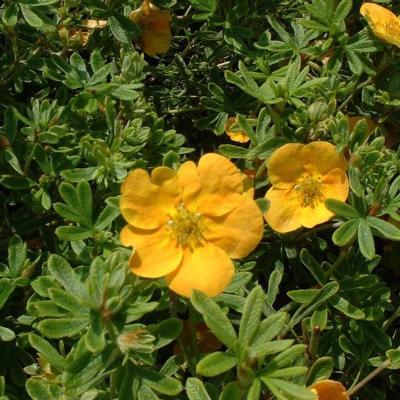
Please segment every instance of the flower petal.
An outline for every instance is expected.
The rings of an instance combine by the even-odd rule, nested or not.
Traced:
[[[272,187],[266,193],[265,197],[270,203],[269,208],[263,216],[272,229],[281,233],[285,233],[293,231],[301,227],[301,203],[298,195],[294,190],[288,189],[279,189]]]
[[[152,181],[149,175],[145,170],[137,169],[131,172],[127,177],[121,187],[121,194],[120,207],[122,215],[129,224],[138,228],[147,229],[152,229],[157,228],[167,221],[168,215],[173,213],[175,208],[181,197],[181,187],[178,176],[173,170],[165,167],[158,167],[152,173]]]
[[[300,218],[301,225],[307,228],[311,228],[317,225],[327,221],[331,219],[335,215],[327,209],[323,200],[317,202],[312,206],[302,207],[301,210],[301,220]]]
[[[348,400],[350,399],[347,393],[346,389],[340,382],[331,380],[322,380],[315,383],[309,388],[313,391],[318,395],[318,400]]]
[[[337,152],[336,147],[331,143],[323,141],[318,141],[307,144],[301,151],[301,161],[306,171],[311,174],[317,173],[318,174],[324,175],[332,169],[339,168],[345,171],[347,168],[347,162],[343,155]]]
[[[219,216],[229,212],[237,206],[241,200],[241,195],[243,192],[243,179],[242,174],[234,164],[226,158],[220,155],[213,153],[208,153],[200,158],[198,165],[198,173],[202,188],[201,197],[199,200],[199,211],[206,215]]]
[[[199,196],[201,192],[201,184],[199,176],[198,177],[197,167],[195,163],[191,161],[187,161],[181,165],[177,172],[179,178],[182,184],[183,188],[183,202],[185,207],[189,210],[195,212],[197,211],[198,207]]]
[[[305,145],[297,143],[289,143],[282,146],[272,154],[268,162],[268,174],[269,180],[274,186],[285,189],[289,188],[288,184],[295,182],[304,172],[304,171],[300,155]]]
[[[141,38],[141,45],[143,49],[144,53],[150,56],[154,56],[158,54],[165,54],[169,49],[171,44],[172,36],[170,32],[166,33],[157,32],[152,30],[143,30]]]
[[[181,264],[178,269],[165,277],[171,290],[172,290],[180,295],[190,297],[193,290],[199,290],[210,296],[215,296],[221,293],[230,282],[234,273],[233,263],[226,253],[218,247],[211,243],[206,243],[204,246],[198,247],[193,250],[186,249]]]
[[[230,138],[233,141],[241,143],[245,143],[249,142],[250,139],[246,133],[239,128],[235,128],[235,130],[232,130],[232,126],[234,126],[235,125],[237,121],[236,117],[229,117],[226,123],[225,128],[225,132]]]
[[[178,267],[183,257],[183,251],[176,241],[172,240],[167,228],[163,227],[153,230],[147,230],[139,229],[127,224],[122,230],[120,236],[121,241],[124,246],[134,246],[134,251],[130,259],[130,267],[133,273],[139,276],[147,278],[158,278],[170,273]]]
[[[204,228],[203,235],[206,241],[213,243],[222,249],[232,258],[242,258],[248,255],[258,244],[262,238],[263,230],[263,221],[262,214],[259,208],[252,198],[246,195],[242,195],[242,200],[239,206],[227,214],[219,217],[204,217]]]
[[[324,196],[324,200],[331,198],[339,200],[344,202],[347,198],[349,193],[349,184],[348,179],[346,174],[343,170],[339,169],[333,169],[327,174],[322,178],[321,192]]]
[[[376,36],[385,41],[400,47],[400,22],[394,13],[384,7],[377,4],[371,3],[364,3],[360,9],[360,13],[364,16],[373,32]]]

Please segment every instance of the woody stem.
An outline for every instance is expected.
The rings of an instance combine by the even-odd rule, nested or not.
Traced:
[[[380,373],[391,365],[391,361],[390,360],[386,360],[378,367],[357,384],[348,390],[347,393],[349,397],[353,395],[360,389],[364,386],[372,379]]]

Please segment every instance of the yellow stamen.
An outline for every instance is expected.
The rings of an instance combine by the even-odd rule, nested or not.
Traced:
[[[199,246],[203,240],[202,229],[202,215],[199,213],[193,213],[186,209],[183,204],[178,207],[175,215],[171,216],[167,224],[170,229],[173,236],[178,242],[181,246],[188,246],[191,248]]]
[[[317,203],[323,200],[323,196],[320,190],[322,184],[321,177],[316,177],[308,175],[304,175],[301,179],[294,187],[298,194],[301,200],[302,206],[306,207],[308,206],[315,207],[316,203]]]

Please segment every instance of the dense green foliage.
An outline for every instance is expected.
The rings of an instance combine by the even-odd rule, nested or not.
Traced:
[[[141,29],[128,19],[129,12],[141,4],[135,0],[5,0],[0,7],[0,284],[0,400],[92,399],[151,400],[157,399],[222,400],[248,399],[309,400],[316,398],[306,387],[321,378],[340,380],[349,389],[382,364],[388,368],[362,388],[351,399],[394,399],[400,391],[400,351],[399,244],[400,199],[399,154],[400,57],[396,48],[375,38],[359,13],[361,1],[343,0],[184,0],[159,0],[156,5],[172,11],[173,43],[168,53],[160,57],[143,56],[138,45]],[[180,162],[214,150],[230,158],[243,170],[255,170],[256,197],[261,208],[268,207],[263,197],[269,184],[264,161],[280,146],[291,141],[304,143],[321,139],[334,143],[350,160],[348,172],[351,190],[348,204],[328,200],[327,205],[337,217],[317,227],[279,235],[266,226],[262,244],[246,259],[236,263],[238,273],[224,293],[213,300],[196,291],[190,301],[171,294],[162,280],[143,280],[130,273],[127,263],[131,250],[122,247],[118,235],[124,223],[119,210],[120,185],[131,168],[165,165],[176,169]],[[196,323],[203,321],[224,346],[216,352],[201,353],[196,342]],[[251,141],[245,145],[233,144],[224,133],[227,117],[236,115]],[[379,125],[370,136],[364,121],[349,129],[349,116],[366,116]],[[86,28],[83,20],[107,20],[107,26],[95,29]],[[190,344],[181,339],[182,320],[189,320]]]

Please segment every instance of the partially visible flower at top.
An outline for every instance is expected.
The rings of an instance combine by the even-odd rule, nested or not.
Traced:
[[[139,276],[147,278],[165,278],[171,290],[183,296],[190,296],[194,289],[199,290],[210,296],[215,296],[221,293],[230,282],[234,273],[232,260],[247,256],[261,240],[263,229],[262,214],[245,184],[245,177],[233,163],[221,155],[210,153],[201,157],[197,166],[194,162],[188,161],[182,164],[177,172],[167,167],[156,167],[150,175],[143,169],[136,169],[129,174],[121,188],[120,210],[123,216],[128,223],[121,232],[121,242],[126,246],[135,246],[130,261],[131,271]]]
[[[349,191],[349,185],[346,173],[347,162],[343,155],[339,154],[331,143],[320,141],[307,144],[291,143],[284,145],[274,152],[268,162],[268,177],[272,186],[267,192],[265,196],[269,203],[269,207],[264,216],[268,224],[276,231],[282,233],[293,231],[301,227],[311,228],[318,224],[328,221],[334,214],[326,208],[324,201],[329,198],[346,201]]]
[[[140,26],[142,30],[142,34],[140,38],[140,43],[143,50],[147,55],[152,56],[165,53],[169,50],[172,38],[170,23],[172,19],[170,11],[166,10],[161,10],[148,0],[144,0],[141,7],[131,12],[129,18]]]
[[[322,380],[317,382],[310,387],[311,391],[318,395],[318,400],[350,400],[348,395],[346,389],[340,382],[332,380]]]
[[[362,4],[360,11],[361,14],[365,19],[375,35],[379,38],[389,43],[400,47],[400,21],[396,15],[386,8],[374,3],[367,3]]]
[[[247,143],[250,139],[246,133],[242,130],[239,128],[235,128],[235,130],[232,130],[232,128],[238,121],[236,117],[229,117],[225,125],[225,132],[230,138],[233,141],[241,143]]]

